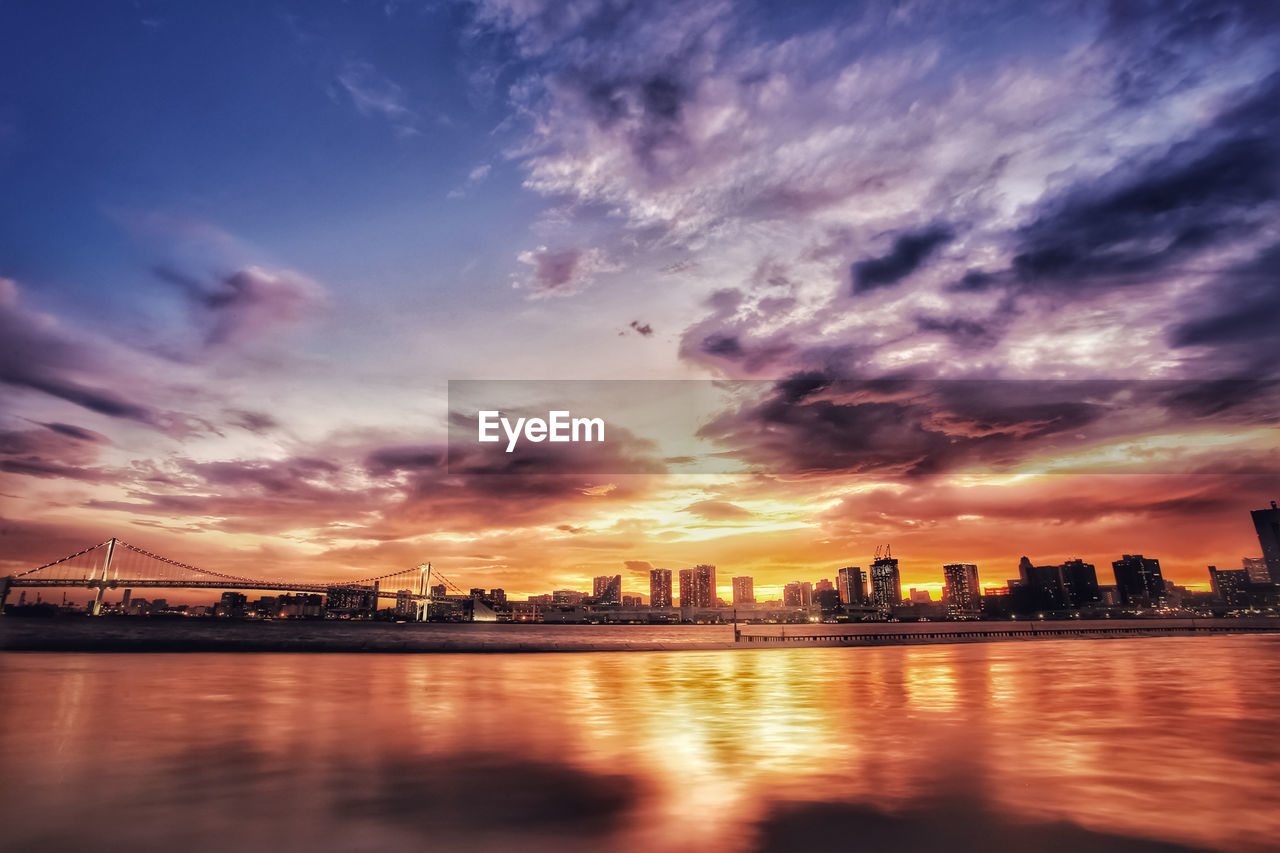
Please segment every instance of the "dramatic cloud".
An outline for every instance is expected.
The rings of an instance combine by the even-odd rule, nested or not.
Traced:
[[[106,475],[95,467],[106,438],[94,432],[63,424],[50,424],[38,429],[20,430],[0,432],[0,472],[47,478],[61,478],[86,481],[102,479]]]
[[[189,299],[196,324],[202,329],[205,348],[211,350],[234,347],[262,339],[309,317],[326,304],[327,298],[322,286],[292,271],[270,271],[251,265],[207,284],[169,269],[159,268],[155,271],[158,277],[183,289]]]
[[[153,424],[158,420],[157,412],[101,385],[112,382],[101,352],[68,333],[52,317],[31,311],[20,305],[18,287],[14,281],[0,278],[0,383],[41,392],[102,415]]]
[[[626,565],[628,593],[644,589],[644,568],[713,562],[769,585],[829,571],[892,540],[909,582],[936,582],[940,561],[975,558],[997,579],[1021,552],[1052,559],[1075,549],[1159,553],[1175,579],[1202,581],[1204,563],[1228,564],[1257,549],[1243,509],[1273,498],[1280,363],[1280,236],[1280,13],[1273,3],[1214,2],[904,4],[890,0],[802,7],[695,0],[481,0],[383,16],[380,9],[292,15],[270,75],[212,74],[199,98],[173,104],[166,61],[138,66],[130,121],[117,121],[119,92],[70,59],[99,55],[93,32],[46,45],[50,67],[8,133],[10,251],[30,290],[0,279],[0,464],[8,564],[51,548],[142,530],[156,551],[246,573],[314,571],[318,577],[436,561],[448,575],[522,593],[573,587]],[[445,445],[447,377],[510,376],[713,379],[727,403],[698,415],[702,444],[652,446],[636,438],[575,452],[477,453]],[[165,56],[227,55],[203,39],[244,38],[234,27],[176,26]],[[742,475],[688,473],[708,450]],[[225,127],[236,126],[253,150],[225,145]],[[458,120],[424,132],[439,104]],[[295,268],[347,285],[332,294]],[[137,268],[153,258],[166,295]],[[307,100],[319,75],[334,103]]]
[[[950,228],[934,226],[923,230],[902,234],[895,239],[891,251],[886,255],[857,262],[852,266],[853,291],[854,295],[867,291],[896,284],[916,270],[936,249],[952,239],[954,235]]]
[[[715,522],[724,521],[738,521],[747,520],[753,517],[753,513],[746,509],[726,501],[710,500],[702,500],[689,505],[682,511],[691,513],[707,521]]]
[[[603,252],[597,249],[577,249],[549,250],[544,246],[535,250],[520,253],[517,260],[533,268],[531,273],[523,282],[522,286],[530,290],[533,298],[552,296],[568,296],[579,292],[594,283],[597,276],[603,273],[616,272],[618,267],[607,259]]]

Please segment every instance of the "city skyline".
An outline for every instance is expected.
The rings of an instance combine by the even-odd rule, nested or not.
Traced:
[[[779,604],[785,607],[813,607],[827,591],[835,597],[821,601],[825,612],[835,605],[872,608],[883,619],[901,605],[934,604],[933,592],[942,587],[937,602],[945,605],[947,618],[973,618],[984,613],[984,596],[1007,596],[1015,612],[1078,610],[1103,605],[1151,609],[1186,593],[1200,594],[1204,587],[1230,605],[1234,600],[1264,602],[1279,588],[1275,547],[1280,529],[1280,507],[1274,500],[1269,507],[1249,511],[1264,557],[1242,557],[1240,569],[1206,565],[1206,583],[1182,585],[1164,577],[1159,557],[1128,553],[1111,562],[1114,584],[1103,585],[1094,564],[1075,556],[1055,564],[1037,565],[1025,554],[1017,561],[1017,577],[983,581],[977,563],[950,562],[941,566],[942,582],[911,586],[905,597],[898,559],[889,544],[878,546],[868,572],[857,566],[839,567],[834,584],[828,576],[816,582],[794,580],[781,585],[778,597],[757,596],[754,576],[733,575],[728,598],[719,594],[716,565],[700,564],[688,569],[648,568],[648,594],[627,594],[622,574],[594,576],[590,593],[572,589],[530,594],[523,601],[543,604],[706,609]],[[412,581],[418,593],[426,593],[428,584],[436,598],[448,598],[450,587],[459,594],[462,588],[438,573],[433,577],[429,564],[386,577]],[[490,597],[505,606],[509,598],[505,588],[470,588],[471,599]],[[51,569],[106,547],[108,565],[118,539],[53,562]],[[396,613],[416,607],[413,589],[396,589]],[[179,564],[128,544],[123,550],[187,570],[206,571]],[[344,587],[339,579],[328,586],[341,597],[364,594],[362,585]],[[127,579],[111,583],[111,589],[123,589],[123,607],[127,610],[132,590]],[[367,603],[377,611],[377,580]],[[206,573],[201,585],[216,584],[218,573]],[[122,576],[141,579],[146,573],[135,568]],[[0,578],[7,598],[13,578]],[[72,568],[68,583],[75,587],[84,583],[72,579],[79,570]],[[673,576],[679,576],[679,596],[674,595]],[[97,577],[97,562],[83,577]],[[68,606],[68,597],[64,588],[61,604]],[[150,580],[148,588],[167,588]]]
[[[648,567],[718,565],[771,595],[812,567],[869,566],[875,543],[893,542],[904,587],[938,587],[937,566],[958,560],[989,566],[1026,553],[1037,565],[1074,556],[1101,566],[1124,554],[1159,554],[1166,579],[1203,585],[1204,568],[1257,555],[1241,505],[1266,506],[1279,470],[1280,353],[1273,221],[1280,209],[1280,37],[1260,5],[1028,7],[1024,4],[778,4],[661,0],[644,8],[586,0],[433,4],[289,3],[226,15],[210,7],[92,3],[70,17],[48,4],[7,4],[0,12],[5,79],[25,81],[0,95],[0,210],[9,226],[0,237],[0,575],[120,534],[185,562],[264,576],[305,565],[318,576],[368,577],[430,559],[481,586],[528,594],[621,573],[627,594],[645,591]],[[593,449],[596,473],[560,474],[535,457],[494,462],[453,453],[451,379],[754,382],[704,413],[668,403],[677,436],[746,473],[683,473],[682,457],[639,427]],[[611,474],[624,458],[646,473]]]

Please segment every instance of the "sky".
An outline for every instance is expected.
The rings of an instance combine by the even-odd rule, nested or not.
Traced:
[[[940,588],[943,562],[977,562],[984,586],[1017,576],[1017,562],[1095,561],[1104,584],[1121,553],[1158,556],[1170,580],[1205,587],[1207,564],[1232,567],[1260,550],[1248,516],[1280,493],[1280,6],[1264,2],[733,3],[720,0],[514,0],[184,4],[143,0],[90,3],[0,3],[0,572],[21,571],[115,536],[153,552],[229,574],[342,580],[431,563],[463,586],[503,587],[514,597],[589,585],[593,575],[622,573],[625,593],[648,593],[648,568],[717,564],[722,596],[734,575],[751,575],[766,598],[792,580],[818,581],[890,544],[908,586]],[[695,439],[739,468],[689,473],[628,432],[652,465],[578,470],[449,463],[449,380],[641,380],[746,388],[695,418]]]

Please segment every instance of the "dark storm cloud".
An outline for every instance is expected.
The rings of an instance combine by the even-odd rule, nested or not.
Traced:
[[[916,320],[916,328],[923,333],[940,333],[958,343],[970,348],[993,345],[999,338],[999,329],[992,325],[978,321],[955,317],[920,316]]]
[[[1155,383],[1156,388],[1167,388],[1162,392],[1157,390],[1159,404],[1168,410],[1172,418],[1180,421],[1186,418],[1212,418],[1218,421],[1233,420],[1240,423],[1275,423],[1280,421],[1280,380],[1250,379],[1216,379],[1173,383]]]
[[[264,434],[280,426],[279,422],[272,416],[263,412],[243,410],[228,410],[229,424],[256,434]]]
[[[1213,62],[1240,50],[1274,32],[1280,20],[1280,5],[1262,0],[1114,0],[1106,5],[1107,18],[1101,33],[1103,42],[1113,46],[1116,57],[1113,70],[1115,94],[1122,104],[1140,105],[1200,83]],[[1194,57],[1199,61],[1187,62],[1188,57]]]
[[[1207,290],[1188,301],[1187,308],[1193,319],[1184,320],[1171,331],[1170,343],[1174,348],[1208,347],[1227,360],[1227,364],[1254,376],[1268,377],[1280,374],[1280,244],[1275,244],[1260,252],[1252,261],[1238,266],[1220,277]]]
[[[102,415],[156,425],[158,418],[156,411],[129,399],[115,390],[88,384],[85,377],[93,377],[105,383],[122,381],[108,375],[101,354],[63,332],[50,318],[27,310],[18,304],[17,287],[0,278],[0,383],[41,392]]]
[[[1151,276],[1187,262],[1206,250],[1224,246],[1254,233],[1267,221],[1262,208],[1280,198],[1280,116],[1273,105],[1280,101],[1280,74],[1273,75],[1251,90],[1238,105],[1226,110],[1204,130],[1143,162],[1125,164],[1099,179],[1074,186],[1044,206],[1038,217],[1017,233],[1019,246],[1012,269],[1018,287],[1079,294],[1098,289],[1151,282]],[[1000,276],[962,280],[960,289],[980,289],[985,285],[1007,281]]]
[[[106,437],[97,432],[69,424],[54,422],[40,424],[53,432],[78,440],[95,443],[108,443]]]
[[[615,81],[600,80],[595,72],[585,71],[574,75],[573,79],[580,85],[591,116],[604,129],[621,129],[637,162],[652,174],[660,170],[655,156],[662,149],[677,149],[686,144],[680,121],[684,88],[671,73],[660,73],[638,79]]]
[[[440,469],[444,460],[444,453],[437,447],[419,446],[380,447],[370,452],[365,459],[364,466],[370,476],[379,477],[406,471],[418,471]]]
[[[934,251],[954,238],[954,233],[948,226],[933,225],[923,229],[902,234],[896,238],[890,251],[885,255],[856,262],[851,266],[852,280],[852,291],[854,295],[895,284],[917,270]]]
[[[715,334],[705,338],[702,342],[701,347],[702,352],[710,355],[733,359],[743,356],[743,350],[737,338],[729,335]]]
[[[206,282],[167,267],[157,267],[152,270],[157,278],[180,289],[188,299],[194,321],[201,333],[205,350],[245,344],[300,321],[313,314],[325,301],[324,292],[317,284],[296,273],[288,271],[269,271],[251,265]]]
[[[1277,388],[1263,384],[1114,381],[1038,381],[881,379],[868,381],[839,380],[820,372],[807,372],[776,383],[764,394],[711,420],[699,433],[739,459],[765,472],[877,474],[912,478],[976,466],[987,471],[1006,469],[1029,458],[1067,454],[1095,443],[1152,429],[1151,424],[1183,424],[1191,416],[1222,425],[1260,425],[1274,422]]]
[[[15,430],[0,432],[0,472],[45,478],[62,478],[83,481],[96,481],[108,476],[105,471],[95,466],[105,438],[94,432],[63,424],[41,425],[41,429]]]

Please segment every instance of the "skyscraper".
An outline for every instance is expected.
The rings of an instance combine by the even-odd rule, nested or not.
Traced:
[[[670,569],[650,569],[650,606],[656,608],[669,608],[673,606],[672,595],[672,575]]]
[[[901,583],[897,558],[890,557],[886,548],[884,556],[877,556],[870,569],[870,580],[873,605],[883,615],[887,615],[902,602]]]
[[[837,575],[837,588],[842,602],[847,606],[851,605],[856,606],[861,605],[865,596],[865,589],[861,568],[851,566],[839,568]]]
[[[753,589],[753,577],[741,576],[732,578],[733,592],[733,602],[735,605],[746,604],[755,604],[755,599]]]
[[[1051,611],[1065,609],[1068,605],[1068,598],[1063,582],[1061,567],[1057,565],[1035,565],[1024,555],[1019,562],[1019,574],[1022,582],[1016,589],[1011,586],[1011,592],[1015,597],[1018,609],[1024,611]]]
[[[1272,501],[1269,509],[1253,510],[1251,514],[1262,550],[1262,554],[1272,583],[1280,584],[1280,509],[1276,501]]]
[[[1235,608],[1247,607],[1250,602],[1249,588],[1252,583],[1247,569],[1227,570],[1220,570],[1211,565],[1208,569],[1212,591],[1217,597],[1221,598],[1228,607]]]
[[[945,596],[949,615],[955,618],[977,616],[981,609],[981,589],[979,582],[977,564],[965,563],[944,564]]]
[[[693,569],[685,569],[679,571],[679,607],[689,607],[696,606],[695,597],[695,586],[694,577],[695,573]]]
[[[1077,558],[1066,562],[1059,566],[1060,581],[1065,595],[1067,606],[1074,608],[1086,607],[1101,602],[1101,593],[1094,565]]]
[[[702,607],[715,607],[717,602],[716,585],[716,569],[714,565],[703,564],[695,566],[693,580],[695,606]]]
[[[1140,605],[1149,606],[1158,602],[1165,596],[1165,586],[1158,559],[1145,557],[1140,555],[1123,555],[1122,559],[1112,563],[1117,585],[1118,594],[1123,605]]]
[[[1247,572],[1251,583],[1271,583],[1271,578],[1267,568],[1265,559],[1261,557],[1246,557],[1242,559],[1242,569]]]
[[[599,576],[594,578],[593,596],[599,604],[621,604],[622,596],[622,583],[621,574],[612,576]]]

